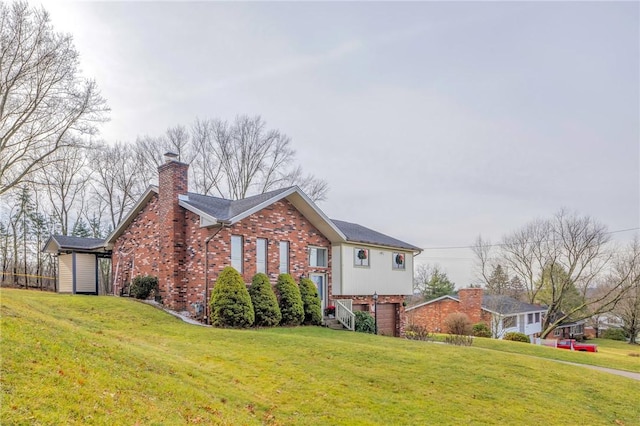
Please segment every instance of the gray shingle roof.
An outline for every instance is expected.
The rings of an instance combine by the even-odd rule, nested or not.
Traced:
[[[88,238],[72,236],[55,235],[50,237],[59,245],[61,249],[84,250],[92,250],[104,247],[105,243],[105,239],[92,238]]]
[[[542,311],[547,309],[540,306],[522,302],[508,296],[498,295],[484,295],[483,298],[482,307],[488,310],[504,315],[527,312]]]
[[[194,193],[188,193],[188,200],[183,200],[183,202],[221,221],[227,221],[249,210],[290,189],[290,187],[276,190],[238,200],[232,200],[211,196],[202,195]]]
[[[332,221],[347,238],[347,241],[373,244],[393,247],[416,251],[421,251],[420,248],[392,237],[386,235],[360,225],[348,222],[332,219]]]

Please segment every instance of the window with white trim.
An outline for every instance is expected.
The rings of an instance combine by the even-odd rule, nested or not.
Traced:
[[[267,273],[267,267],[266,269],[267,259],[267,240],[263,238],[256,238],[256,273]]]
[[[241,273],[243,272],[243,236],[231,235],[231,266]]]
[[[534,317],[533,313],[528,313],[527,316],[527,324],[532,324],[534,319]]]
[[[538,312],[539,313],[535,313],[535,323],[540,323],[540,313]]]
[[[370,252],[368,249],[362,248],[354,248],[354,265],[356,266],[365,267],[369,267],[370,265],[369,260],[369,256]]]
[[[327,267],[328,263],[328,251],[326,248],[316,247],[309,247],[309,266],[316,267]]]
[[[406,261],[405,254],[403,253],[396,252],[392,252],[392,268],[396,270],[405,270]]]
[[[503,328],[505,329],[509,328],[513,328],[517,326],[517,318],[514,314],[514,316],[508,316],[504,317],[503,322]]]
[[[289,241],[283,241],[279,243],[279,273],[289,273]]]

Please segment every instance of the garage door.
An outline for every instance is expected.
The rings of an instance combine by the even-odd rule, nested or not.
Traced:
[[[398,305],[396,304],[378,304],[377,307],[378,334],[383,335],[392,336],[396,336],[396,313]]]

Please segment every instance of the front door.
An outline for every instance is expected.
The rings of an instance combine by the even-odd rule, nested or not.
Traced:
[[[326,274],[312,273],[309,278],[315,283],[321,301],[321,305],[322,313],[324,316],[324,311],[327,306],[327,293]]]

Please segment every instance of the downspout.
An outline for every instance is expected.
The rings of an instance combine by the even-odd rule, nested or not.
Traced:
[[[227,223],[221,223],[221,226],[210,236],[205,240],[205,266],[204,275],[205,285],[205,289],[203,297],[204,307],[204,316],[205,324],[210,324],[209,311],[209,304],[207,298],[209,290],[208,281],[208,271],[209,267],[208,262],[208,246],[210,241],[224,228]]]

